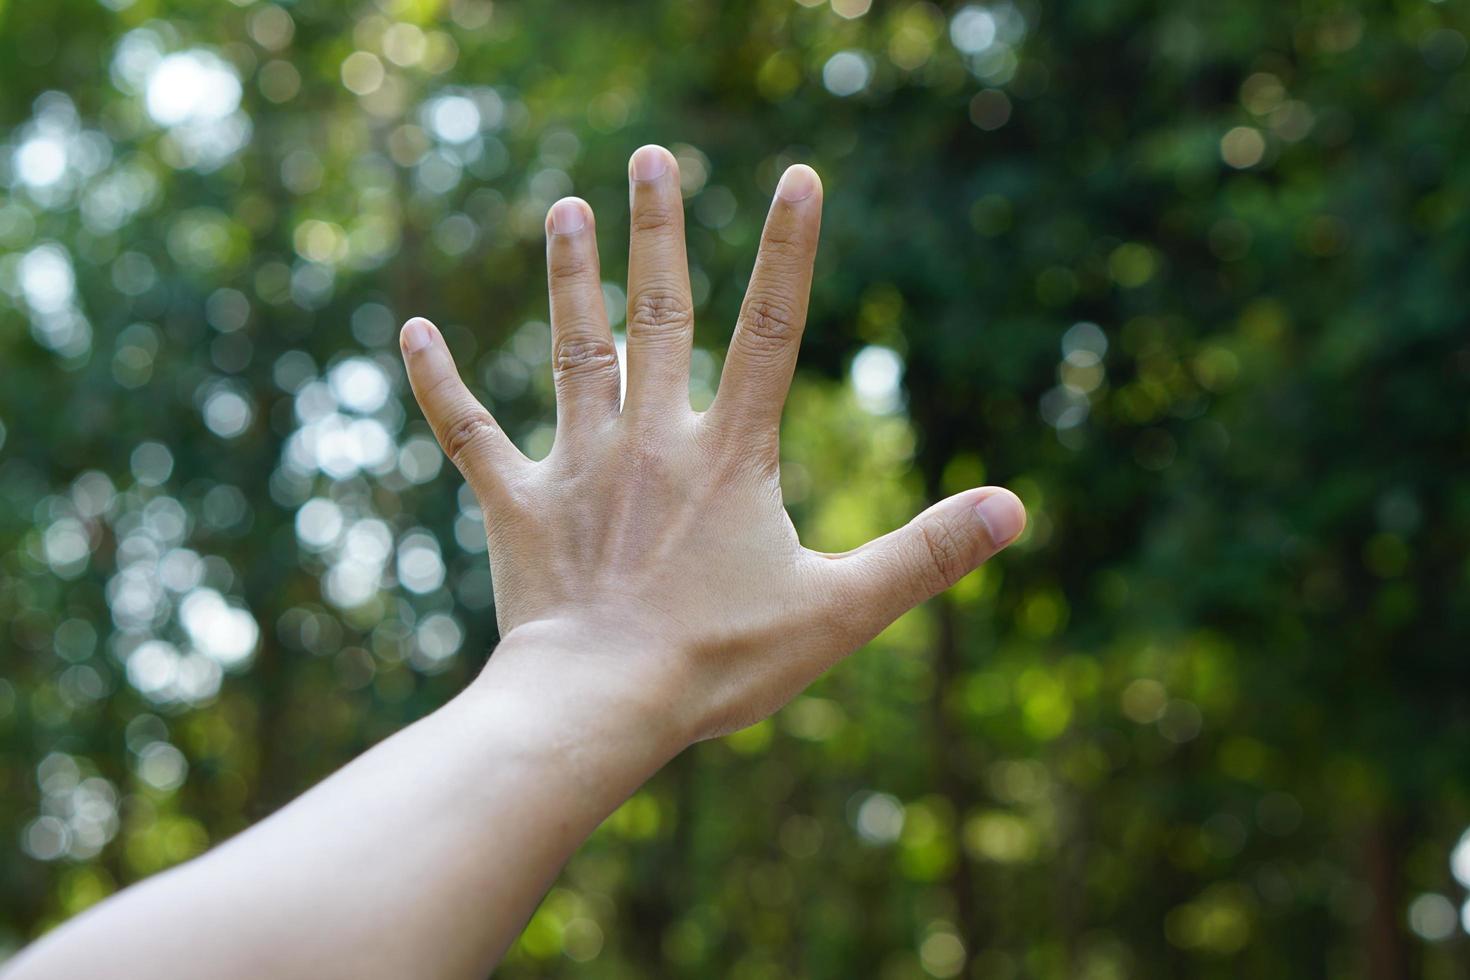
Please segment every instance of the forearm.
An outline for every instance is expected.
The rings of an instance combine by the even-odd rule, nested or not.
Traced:
[[[614,808],[682,744],[664,718],[622,696],[620,684],[592,685],[545,668],[569,656],[599,658],[601,651],[565,648],[592,641],[536,625],[506,639],[481,677],[454,701],[370,751],[270,818],[196,861],[132,888],[64,926],[16,962],[11,979],[66,976],[242,977],[481,977],[498,961],[570,854]]]

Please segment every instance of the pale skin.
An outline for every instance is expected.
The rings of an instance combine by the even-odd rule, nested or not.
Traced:
[[[631,159],[626,398],[620,406],[618,358],[603,305],[592,211],[578,198],[557,201],[546,220],[558,432],[551,453],[542,461],[527,460],[465,387],[439,330],[420,317],[405,323],[400,342],[413,390],[440,443],[474,490],[486,517],[497,621],[503,639],[481,674],[453,701],[369,751],[276,814],[197,859],[126,890],[53,931],[10,963],[5,978],[138,977],[166,978],[483,977],[493,969],[569,856],[610,812],[685,746],[763,719],[912,606],[949,586],[1019,536],[1026,520],[1019,499],[1004,489],[983,486],[936,503],[902,528],[842,555],[804,549],[783,507],[779,479],[779,423],[804,325],[823,191],[811,168],[791,166],[778,186],[713,405],[699,414],[688,403],[688,381],[693,321],[677,164],[668,150],[648,145]]]

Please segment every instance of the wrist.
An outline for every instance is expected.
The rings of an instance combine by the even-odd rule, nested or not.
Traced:
[[[461,695],[480,711],[501,718],[524,734],[525,749],[543,763],[571,767],[581,779],[597,784],[616,783],[630,792],[693,741],[691,723],[681,711],[688,703],[671,671],[687,661],[654,638],[560,619],[548,619],[522,624],[504,635],[481,673]]]

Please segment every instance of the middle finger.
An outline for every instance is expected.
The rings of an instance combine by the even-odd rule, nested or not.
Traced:
[[[628,379],[625,411],[662,413],[689,407],[688,386],[693,324],[693,312],[684,235],[684,218],[678,166],[672,154],[662,147],[650,145],[635,151],[630,162],[630,239],[627,326]]]

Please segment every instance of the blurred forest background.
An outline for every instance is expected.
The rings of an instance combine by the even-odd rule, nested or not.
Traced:
[[[708,403],[777,173],[799,159],[824,174],[828,205],[811,319],[785,428],[787,503],[809,546],[842,549],[902,522],[927,501],[982,481],[1015,487],[1033,513],[1022,544],[895,626],[767,723],[689,751],[617,812],[567,869],[503,967],[504,977],[1461,977],[1470,975],[1470,667],[1470,167],[1470,9],[1458,2],[739,0],[518,3],[483,0],[0,0],[0,891],[0,951],[239,830],[461,688],[496,640],[481,518],[407,396],[394,331],[415,312],[442,324],[473,386],[527,450],[543,454],[553,431],[541,220],[553,199],[575,191],[598,209],[609,308],[622,319],[627,155],[644,141],[670,144],[682,161],[700,323],[691,398]]]

